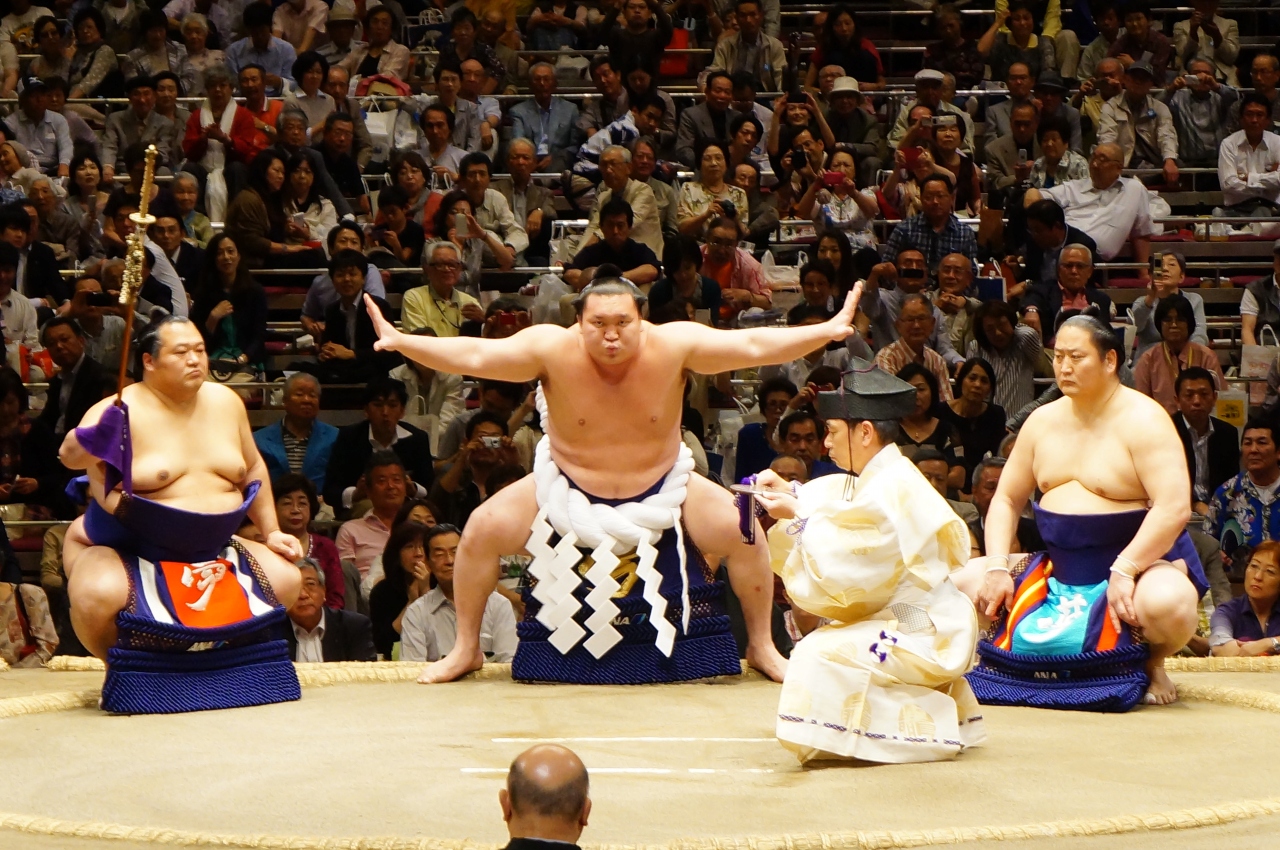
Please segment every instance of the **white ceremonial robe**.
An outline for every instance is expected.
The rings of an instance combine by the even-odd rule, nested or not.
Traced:
[[[768,533],[772,562],[795,606],[832,621],[803,638],[792,652],[779,703],[776,737],[803,762],[826,758],[847,758],[876,762],[905,763],[946,759],[985,740],[980,709],[963,675],[973,667],[979,627],[974,607],[949,579],[970,557],[968,528],[895,445],[888,445],[872,459],[854,485],[852,502],[845,499],[848,477],[838,474],[818,478],[800,487],[798,518],[776,524]]]

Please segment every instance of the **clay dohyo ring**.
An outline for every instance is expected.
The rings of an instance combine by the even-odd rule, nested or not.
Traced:
[[[1173,811],[1004,826],[943,828],[924,830],[876,830],[732,838],[690,838],[643,845],[583,844],[584,850],[861,850],[917,847],[980,842],[1112,835],[1171,830],[1189,830],[1280,814],[1280,796]],[[156,844],[171,847],[215,846],[267,850],[479,850],[496,846],[468,840],[421,838],[359,838],[220,834],[93,822],[79,822],[0,812],[0,830],[42,836]],[[345,684],[415,682],[423,666],[412,662],[340,663],[297,664],[303,689]],[[1280,714],[1280,694],[1245,689],[1183,682],[1178,685],[1180,698]],[[98,690],[53,693],[0,700],[0,719],[93,707],[97,704]],[[1165,665],[1170,672],[1280,672],[1280,658],[1171,658]],[[48,668],[55,671],[95,671],[104,669],[97,659],[60,656],[50,660]],[[468,678],[487,681],[509,679],[509,665],[487,664]],[[755,671],[743,671],[758,679]]]

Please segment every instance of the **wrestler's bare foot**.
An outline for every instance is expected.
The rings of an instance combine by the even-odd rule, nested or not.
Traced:
[[[746,658],[748,665],[762,673],[772,680],[781,683],[784,679],[788,664],[787,660],[779,653],[774,645],[770,643],[759,646],[749,644],[746,653]]]
[[[1165,670],[1162,658],[1157,664],[1149,665],[1148,673],[1150,680],[1150,685],[1144,697],[1144,704],[1151,705],[1166,705],[1175,702],[1178,697],[1176,686]]]
[[[464,651],[460,653],[456,644],[454,649],[438,662],[429,664],[424,668],[417,681],[423,684],[441,683],[454,681],[469,673],[479,669],[483,666],[484,660],[483,654],[477,649],[470,653]]]

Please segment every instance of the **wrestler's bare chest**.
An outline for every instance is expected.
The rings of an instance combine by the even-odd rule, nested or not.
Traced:
[[[1146,502],[1147,495],[1139,479],[1127,441],[1128,437],[1116,430],[1117,423],[1107,419],[1085,424],[1068,411],[1054,410],[1054,415],[1041,423],[1035,434],[1033,470],[1038,490],[1051,495],[1059,488],[1063,488],[1058,497],[1070,499],[1071,504],[1050,505],[1046,503],[1045,508],[1098,511],[1107,509],[1104,504],[1081,504],[1091,495],[1103,501],[1117,503]]]
[[[237,420],[228,416],[219,404],[202,399],[188,412],[177,412],[151,399],[140,399],[130,404],[130,420],[133,439],[133,478],[135,491],[157,495],[173,487],[184,491],[191,487],[232,489],[244,479],[248,465],[242,449]]]

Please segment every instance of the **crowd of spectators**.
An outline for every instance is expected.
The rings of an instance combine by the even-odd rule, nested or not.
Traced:
[[[541,428],[531,387],[443,374],[378,350],[364,300],[412,334],[507,337],[536,321],[572,322],[569,297],[598,277],[621,274],[648,291],[650,321],[700,321],[720,327],[823,322],[863,280],[854,336],[783,365],[691,382],[683,435],[703,468],[727,481],[771,467],[794,481],[832,473],[811,401],[856,359],[871,360],[916,386],[918,405],[901,423],[899,444],[973,528],[975,551],[1011,432],[1048,398],[1055,327],[1084,309],[1133,327],[1123,378],[1164,405],[1184,435],[1194,503],[1233,575],[1274,576],[1275,551],[1254,548],[1280,533],[1280,511],[1271,513],[1280,460],[1270,419],[1251,420],[1241,435],[1211,412],[1235,362],[1214,342],[1185,257],[1153,248],[1167,194],[1212,185],[1218,215],[1265,218],[1280,215],[1280,57],[1245,38],[1215,0],[1192,0],[1192,13],[1155,13],[1145,1],[1077,0],[1068,16],[1054,3],[997,0],[991,10],[943,5],[921,20],[933,32],[918,66],[901,73],[900,28],[843,4],[800,17],[775,0],[424,3],[420,0],[65,2],[46,8],[11,0],[0,24],[0,298],[8,367],[0,375],[0,499],[16,518],[66,520],[76,516],[56,454],[60,439],[113,384],[125,342],[117,296],[149,146],[157,151],[139,309],[188,316],[204,334],[214,379],[235,385],[252,408],[277,402],[284,416],[254,433],[274,480],[282,526],[302,540],[309,566],[292,636],[299,659],[437,658],[453,645],[452,570],[460,532],[479,503],[528,472]],[[514,553],[484,617],[490,658],[509,659],[522,606],[522,559]],[[1271,275],[1248,285],[1240,309],[1245,344],[1280,325],[1280,291]],[[1098,266],[1126,260],[1143,291],[1128,312],[1116,309]],[[738,395],[750,422],[734,433],[703,419]],[[789,267],[780,229],[805,245],[808,261]],[[339,428],[324,420],[330,408],[363,409]],[[57,566],[51,560],[45,585],[57,609]],[[1017,531],[1024,548],[1037,540],[1033,522]]]

